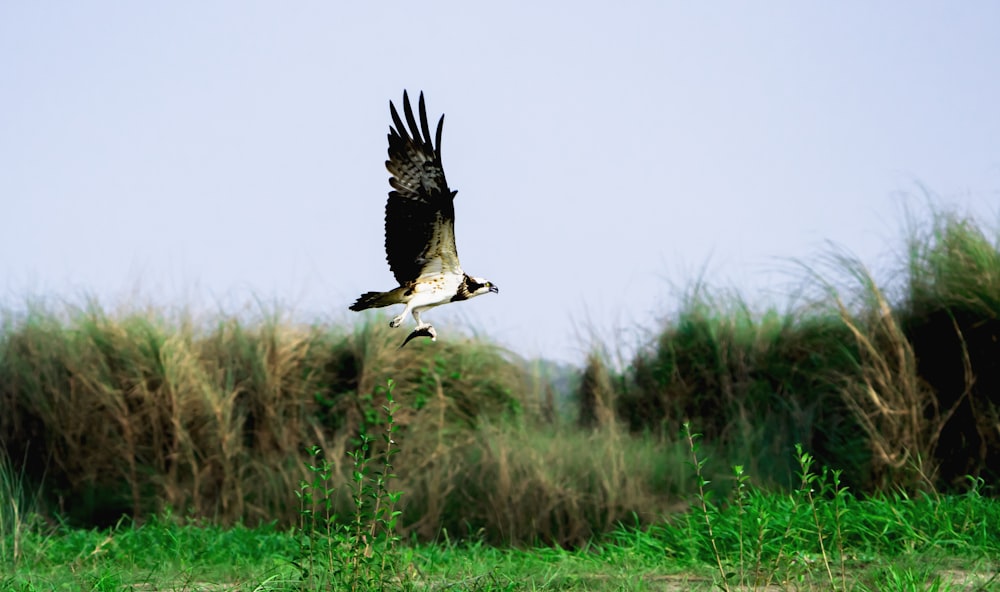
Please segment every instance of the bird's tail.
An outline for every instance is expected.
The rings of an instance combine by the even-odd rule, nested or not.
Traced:
[[[373,292],[367,292],[361,295],[354,304],[348,308],[353,311],[359,311],[367,309],[388,306],[399,302],[398,298],[394,298],[394,291],[386,292]]]

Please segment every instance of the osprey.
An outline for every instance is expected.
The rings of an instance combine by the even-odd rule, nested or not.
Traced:
[[[423,94],[419,98],[419,127],[407,96],[404,90],[403,109],[407,125],[403,123],[394,105],[390,100],[390,110],[394,126],[389,129],[387,170],[391,173],[389,183],[391,187],[385,209],[385,246],[387,263],[400,286],[386,292],[365,292],[349,309],[355,311],[404,303],[404,310],[390,321],[390,327],[399,327],[408,314],[412,314],[417,326],[400,347],[404,346],[413,338],[425,335],[436,341],[436,332],[433,326],[423,321],[420,316],[423,311],[446,303],[466,300],[479,295],[498,292],[498,288],[488,280],[466,274],[460,265],[455,242],[453,201],[457,192],[448,189],[441,160],[441,139],[444,116],[438,121],[435,138],[432,143]]]

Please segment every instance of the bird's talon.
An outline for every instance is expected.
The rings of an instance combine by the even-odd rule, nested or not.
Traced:
[[[426,336],[431,338],[431,341],[436,341],[436,330],[430,325],[429,324],[416,327],[398,348],[401,349],[414,338],[422,336]]]

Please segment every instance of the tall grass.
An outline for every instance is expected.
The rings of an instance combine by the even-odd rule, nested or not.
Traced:
[[[445,345],[449,368],[417,348],[396,354],[396,337],[378,324],[365,325],[348,334],[329,327],[296,325],[271,314],[250,325],[230,318],[205,327],[186,314],[170,320],[148,310],[113,315],[93,303],[59,312],[36,306],[23,315],[6,314],[0,354],[0,433],[13,458],[27,457],[27,474],[38,482],[45,471],[48,504],[83,522],[112,523],[123,513],[139,519],[170,508],[231,523],[240,520],[254,522],[294,518],[287,496],[305,476],[302,460],[309,445],[319,444],[330,458],[340,458],[385,402],[375,387],[392,375],[400,378],[399,395],[409,402],[397,418],[402,430],[421,421],[432,384],[448,392],[447,420],[474,426],[480,417],[521,406],[516,397],[530,391],[521,372],[502,352],[485,344]]]
[[[683,484],[688,476],[681,448],[673,455],[665,455],[659,443],[649,438],[633,438],[613,424],[584,432],[570,425],[541,429],[533,422],[503,422],[482,426],[455,445],[442,447],[426,461],[426,480],[410,481],[404,515],[425,536],[435,536],[443,525],[449,537],[507,544],[541,543],[571,546],[582,544],[596,534],[611,530],[621,523],[649,522],[666,512],[683,508],[681,501],[689,486]],[[443,492],[432,489],[443,484],[449,488]],[[445,480],[436,476],[442,472],[449,476]]]
[[[23,473],[23,467],[17,467],[11,460],[2,446],[0,446],[0,564],[16,565],[22,557],[22,541],[25,535],[35,524],[37,510],[35,497],[30,491],[30,484],[26,482]]]
[[[934,392],[919,374],[915,352],[892,305],[867,268],[854,257],[839,253],[831,256],[832,263],[856,282],[855,303],[847,302],[840,292],[828,282],[828,298],[835,307],[843,324],[850,332],[856,346],[854,367],[841,377],[840,395],[864,434],[870,455],[868,480],[873,488],[884,491],[899,487],[909,491],[935,488],[939,465],[934,453],[948,411],[942,412]]]
[[[583,428],[590,428],[608,425],[614,421],[614,402],[615,394],[611,376],[607,364],[598,352],[593,352],[588,355],[578,389],[578,413],[577,424]]]
[[[61,314],[35,307],[19,319],[8,317],[0,360],[3,406],[14,411],[0,419],[0,429],[15,454],[29,454],[28,470],[46,470],[48,501],[75,519],[111,523],[124,513],[140,519],[170,507],[229,522],[245,517],[251,520],[268,519],[278,512],[279,499],[297,483],[297,456],[303,448],[301,438],[315,421],[314,390],[319,384],[316,376],[300,375],[298,366],[310,357],[315,360],[324,338],[269,317],[249,332],[233,321],[224,321],[200,334],[191,319],[181,317],[174,326],[150,310],[112,317],[93,303]]]
[[[759,481],[794,487],[794,444],[800,441],[821,465],[841,467],[845,483],[864,491],[916,490],[967,486],[966,474],[1000,479],[1000,340],[1000,230],[985,231],[975,221],[946,212],[931,211],[929,232],[912,225],[901,271],[902,283],[880,283],[862,262],[841,250],[831,249],[818,263],[802,267],[807,281],[818,288],[786,310],[754,313],[739,294],[711,291],[699,282],[683,299],[654,342],[637,355],[625,373],[611,384],[620,385],[614,397],[618,417],[634,430],[672,435],[688,420],[727,463],[744,465]]]
[[[1000,368],[997,362],[1000,357],[1000,227],[985,228],[975,220],[950,212],[936,212],[929,224],[911,223],[905,293],[899,307],[901,324],[915,351],[918,373],[933,391],[944,416],[936,452],[942,482],[960,486],[965,484],[965,475],[981,475],[994,483],[1000,476]]]
[[[358,448],[360,435],[378,433],[384,426],[385,380],[394,379],[399,450],[394,469],[402,492],[400,534],[432,539],[444,532],[518,544],[538,539],[570,546],[638,514],[650,516],[671,504],[669,471],[649,442],[631,438],[612,425],[587,435],[555,420],[542,383],[513,355],[483,341],[461,340],[398,349],[399,335],[378,318],[348,331],[321,325],[300,325],[269,312],[252,321],[224,318],[207,324],[184,312],[169,317],[154,310],[108,312],[92,301],[81,307],[31,307],[23,314],[6,313],[0,345],[0,433],[31,483],[44,483],[44,510],[76,524],[108,526],[127,516],[140,522],[172,509],[176,516],[211,519],[222,524],[297,523],[299,509],[292,493],[312,477],[307,467],[312,446],[329,462],[332,514],[351,517],[353,464],[348,453]],[[385,443],[375,440],[366,454],[378,459]]]
[[[687,293],[657,336],[620,370],[613,370],[598,353],[586,357],[578,379],[577,409],[561,414],[550,385],[515,355],[483,340],[459,338],[398,349],[400,335],[374,316],[352,328],[296,322],[273,310],[252,319],[147,309],[106,310],[96,302],[63,306],[36,303],[0,312],[0,441],[26,489],[40,488],[39,511],[79,525],[112,525],[125,515],[140,523],[173,509],[174,516],[227,523],[296,525],[300,509],[293,494],[309,478],[310,449],[328,462],[332,515],[351,516],[351,481],[361,436],[385,429],[386,380],[395,380],[393,420],[399,447],[392,464],[401,498],[398,534],[430,541],[443,536],[518,545],[538,541],[573,547],[622,523],[649,523],[665,512],[682,509],[694,488],[682,428],[686,421],[700,435],[704,495],[730,495],[732,483],[794,490],[801,485],[799,442],[818,467],[838,466],[841,484],[861,493],[967,488],[969,474],[993,483],[1000,475],[1000,302],[1000,234],[990,234],[970,220],[935,212],[929,232],[912,232],[900,285],[880,283],[858,260],[837,251],[803,273],[820,289],[784,309],[754,311],[738,293],[712,291],[700,282]],[[376,439],[364,454],[374,471],[388,449]]]
[[[857,431],[855,421],[840,400],[838,376],[852,371],[855,347],[848,329],[832,312],[809,307],[784,311],[772,310],[756,314],[737,293],[713,293],[701,285],[685,297],[678,312],[668,320],[654,343],[637,355],[623,379],[615,382],[624,386],[616,398],[618,415],[635,431],[652,431],[669,438],[679,433],[686,420],[704,437],[705,444],[713,446],[716,465],[711,473],[725,473],[732,464],[743,464],[758,482],[789,487],[795,485],[794,443],[803,442],[825,463],[843,467],[857,483],[864,479],[864,459],[855,451],[865,446]]]

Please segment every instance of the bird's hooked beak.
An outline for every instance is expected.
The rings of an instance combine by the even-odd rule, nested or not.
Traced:
[[[489,292],[492,293],[498,293],[499,291],[497,286],[492,284],[491,284],[489,288]]]

